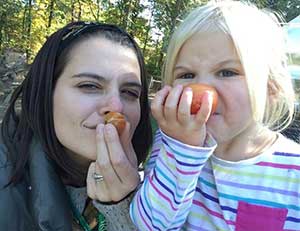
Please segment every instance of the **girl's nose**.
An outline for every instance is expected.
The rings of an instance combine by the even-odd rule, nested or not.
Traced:
[[[108,101],[106,103],[105,101],[102,108],[100,108],[100,114],[104,114],[111,111],[118,112],[122,112],[123,110],[123,105],[119,97],[120,96],[112,96],[112,97],[108,99],[102,99]]]
[[[194,80],[196,81],[194,82],[202,84],[213,85],[213,77],[209,76],[200,76]]]

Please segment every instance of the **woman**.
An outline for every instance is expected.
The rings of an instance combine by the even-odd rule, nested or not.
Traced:
[[[152,140],[149,116],[147,88],[143,57],[137,45],[131,36],[114,25],[94,23],[76,22],[68,25],[51,35],[38,53],[25,80],[15,91],[2,123],[2,139],[0,147],[0,227],[4,230],[89,230],[96,228],[100,231],[103,224],[103,215],[105,216],[108,230],[132,230],[127,211],[131,193],[139,183],[138,164],[144,160]],[[126,120],[125,130],[120,135],[112,124],[104,124],[104,116],[111,111],[122,113]],[[17,112],[16,107],[19,97],[21,101],[21,111]],[[98,202],[110,202],[104,205]],[[117,218],[118,222],[113,221]]]

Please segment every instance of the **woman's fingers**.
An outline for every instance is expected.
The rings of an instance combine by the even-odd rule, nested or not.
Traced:
[[[112,126],[114,129],[114,131],[117,135],[117,132],[115,128],[111,124],[107,125],[99,124],[97,127],[96,143],[97,147],[97,157],[95,165],[95,172],[103,176],[103,181],[98,181],[96,185],[96,194],[99,200],[104,202],[105,201],[111,201],[112,199],[111,190],[112,185],[120,185],[121,183],[119,177],[116,173],[111,163],[109,154],[105,140],[104,135],[104,127],[107,126]]]
[[[120,137],[120,140],[123,147],[125,153],[132,166],[137,167],[138,164],[137,157],[132,144],[132,136],[130,136],[130,125],[127,121],[126,124],[126,125],[124,130]]]
[[[128,189],[132,189],[133,190],[137,185],[139,180],[138,176],[137,165],[132,165],[128,158],[127,159],[127,155],[131,155],[129,156],[135,155],[135,153],[131,153],[126,155],[121,144],[118,139],[117,134],[114,130],[112,126],[108,124],[105,127],[104,135],[110,159],[111,164],[116,174],[120,180],[123,184],[127,185]],[[110,187],[114,187],[116,185],[110,185]]]
[[[97,142],[97,152],[96,169],[100,171],[101,174],[104,178],[106,180],[117,183],[120,183],[119,177],[116,174],[111,162],[110,158],[110,154],[105,140],[104,133],[105,127],[109,127],[110,129],[109,133],[115,133],[117,136],[117,132],[113,125],[109,124],[107,125],[99,124],[97,127],[97,134],[96,138]]]
[[[100,123],[97,127],[97,133],[96,137],[97,143],[97,159],[95,163],[90,165],[87,183],[88,181],[88,195],[92,198],[103,202],[114,201],[118,201],[124,198],[127,194],[135,189],[139,182],[139,177],[137,169],[137,166],[132,164],[127,157],[124,151],[117,132],[114,126],[110,124],[104,125]],[[101,180],[95,180],[93,173],[99,174]],[[136,154],[131,152],[130,156]],[[93,167],[94,165],[94,172],[91,172]],[[129,130],[129,127],[125,128]]]
[[[95,185],[95,181],[93,177],[93,176],[95,169],[95,162],[92,162],[89,167],[87,176],[86,180],[87,184],[87,193],[90,198],[94,199],[96,195],[95,196],[96,189]]]
[[[94,162],[92,162],[88,170],[87,181],[87,193],[90,198],[95,199],[96,199],[103,202],[107,202],[111,201],[110,195],[107,189],[106,184],[103,177],[103,179],[95,179],[95,174],[99,174],[100,176],[102,175],[98,172],[100,171],[96,169],[96,163]]]

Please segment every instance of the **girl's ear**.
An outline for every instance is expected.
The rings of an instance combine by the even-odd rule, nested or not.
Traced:
[[[282,92],[282,88],[281,87],[275,80],[269,79],[268,82],[267,86],[268,90],[268,96],[271,100],[275,100],[279,97],[281,92]]]
[[[280,99],[281,93],[282,93],[282,89],[280,85],[279,85],[277,81],[270,79],[269,78],[267,86],[268,90],[267,94],[268,94],[267,98],[268,98],[269,105],[276,105]]]

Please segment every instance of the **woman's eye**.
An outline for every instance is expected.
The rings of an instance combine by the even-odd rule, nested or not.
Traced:
[[[192,73],[184,73],[186,74],[182,74],[178,75],[176,79],[192,79],[196,76]]]
[[[83,84],[79,84],[78,87],[79,88],[86,91],[93,91],[101,89],[101,88],[98,84],[92,83],[81,83]]]
[[[130,99],[138,99],[140,97],[140,93],[136,91],[132,90],[122,90],[121,93],[122,94],[126,97]]]
[[[240,74],[236,71],[228,70],[224,69],[226,70],[222,70],[218,72],[218,76],[221,77],[230,77],[235,76]]]

